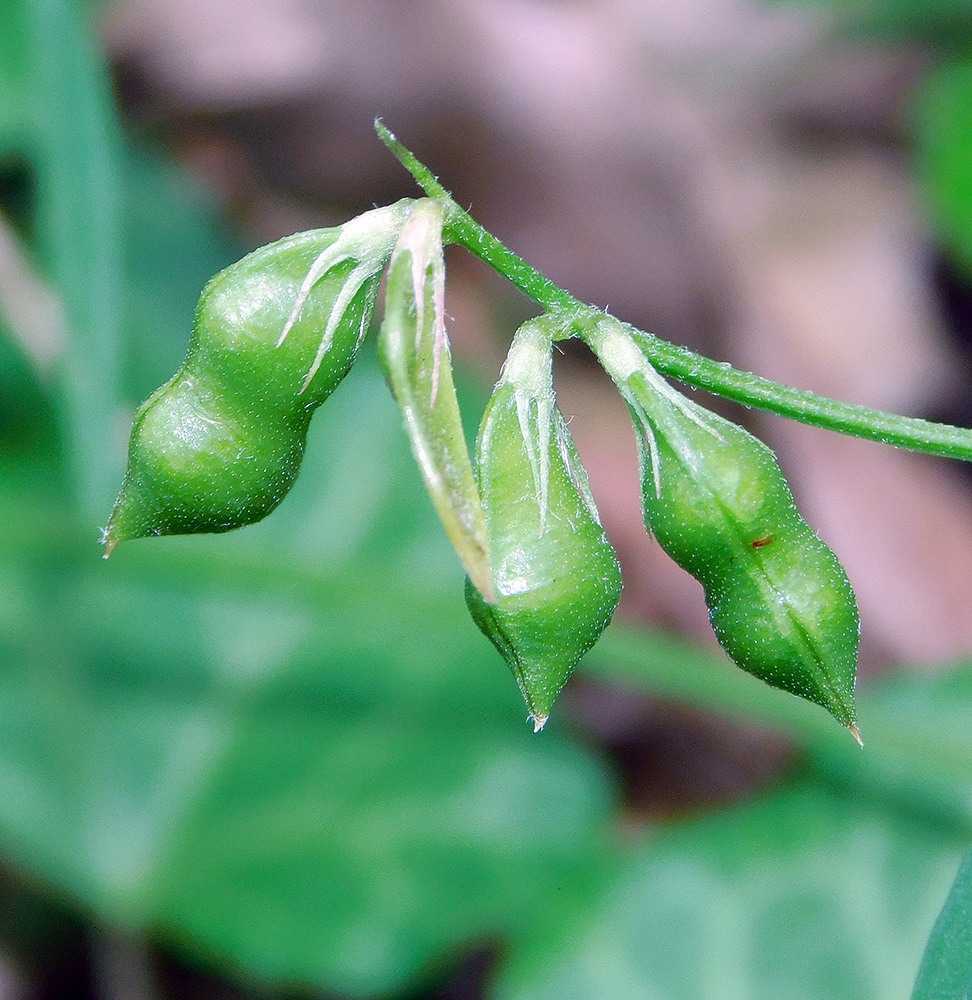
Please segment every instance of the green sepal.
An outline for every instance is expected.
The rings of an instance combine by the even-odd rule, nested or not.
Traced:
[[[448,537],[467,573],[489,600],[493,598],[489,551],[484,514],[474,477],[453,382],[451,359],[444,316],[444,285],[445,269],[442,246],[442,204],[430,198],[416,202],[392,255],[385,298],[385,311],[379,334],[379,356],[393,394],[401,410],[404,426],[425,485]]]

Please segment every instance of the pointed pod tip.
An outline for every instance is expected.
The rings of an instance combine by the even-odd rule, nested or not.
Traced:
[[[528,721],[532,722],[534,726],[534,734],[538,733],[542,731],[547,721],[549,716],[530,713],[532,714],[528,717]]]
[[[99,541],[105,548],[102,558],[108,559],[118,543],[119,539],[113,536],[111,532],[111,525],[100,529],[101,536]]]
[[[847,727],[850,732],[859,744],[861,748],[864,748],[864,743],[856,723],[851,722]]]

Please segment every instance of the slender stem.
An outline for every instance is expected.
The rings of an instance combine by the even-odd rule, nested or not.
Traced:
[[[428,196],[444,200],[447,206],[444,224],[444,239],[463,246],[509,280],[522,291],[549,311],[589,311],[593,308],[586,305],[555,284],[509,249],[458,205],[438,180],[380,121],[376,120],[375,127],[380,138],[411,174]]]
[[[972,462],[972,429],[887,412],[839,401],[727,366],[638,330],[632,330],[634,338],[648,358],[659,371],[680,381],[735,401],[830,430],[904,448]]]
[[[953,459],[972,461],[972,429],[932,422],[842,402],[739,370],[629,326],[634,341],[657,370],[686,384],[744,404],[833,431]],[[461,245],[488,264],[546,310],[573,314],[564,334],[587,340],[586,330],[600,311],[580,301],[521,259],[463,210],[433,175],[381,122],[374,123],[380,137],[428,195],[446,202],[444,238]]]

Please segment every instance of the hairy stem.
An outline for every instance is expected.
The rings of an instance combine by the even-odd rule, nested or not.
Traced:
[[[731,400],[829,430],[952,459],[972,461],[972,429],[958,427],[890,413],[835,400],[739,370],[629,326],[633,340],[658,371],[681,382]],[[601,311],[576,299],[515,254],[460,207],[435,177],[379,120],[374,123],[381,139],[428,195],[446,202],[444,239],[459,244],[484,261],[545,309],[574,315],[563,336],[578,336],[586,341],[586,332]]]

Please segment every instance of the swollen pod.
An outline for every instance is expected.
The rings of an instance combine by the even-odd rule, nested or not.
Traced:
[[[373,314],[377,283],[412,204],[411,200],[363,214],[340,228],[302,233],[261,248],[214,277],[202,291],[186,359],[177,374],[139,407],[134,419],[126,475],[104,535],[107,556],[119,541],[152,535],[229,530],[262,519],[286,496],[298,473],[310,416],[346,375]]]
[[[157,535],[224,531],[260,520],[275,508],[291,488],[299,472],[310,411],[303,410],[287,415],[278,410],[252,407],[213,391],[205,379],[200,380],[186,367],[141,406],[135,418],[130,444],[128,470],[111,518],[109,544],[126,539]]]
[[[860,623],[851,584],[835,555],[800,516],[786,482],[770,450],[742,428],[692,405],[685,413],[703,412],[698,424],[686,415],[677,430],[659,421],[652,426],[654,449],[643,441],[642,492],[645,522],[664,550],[703,584],[712,626],[722,646],[738,664],[770,684],[823,705],[847,728],[855,725],[853,694]]]
[[[849,580],[835,555],[799,514],[788,485],[770,449],[739,426],[708,411],[672,389],[648,363],[622,324],[604,317],[595,336],[597,354],[631,408],[640,447],[644,523],[668,555],[703,584],[712,626],[722,646],[739,666],[772,685],[822,705],[858,738],[853,697],[860,627],[856,602]]]

